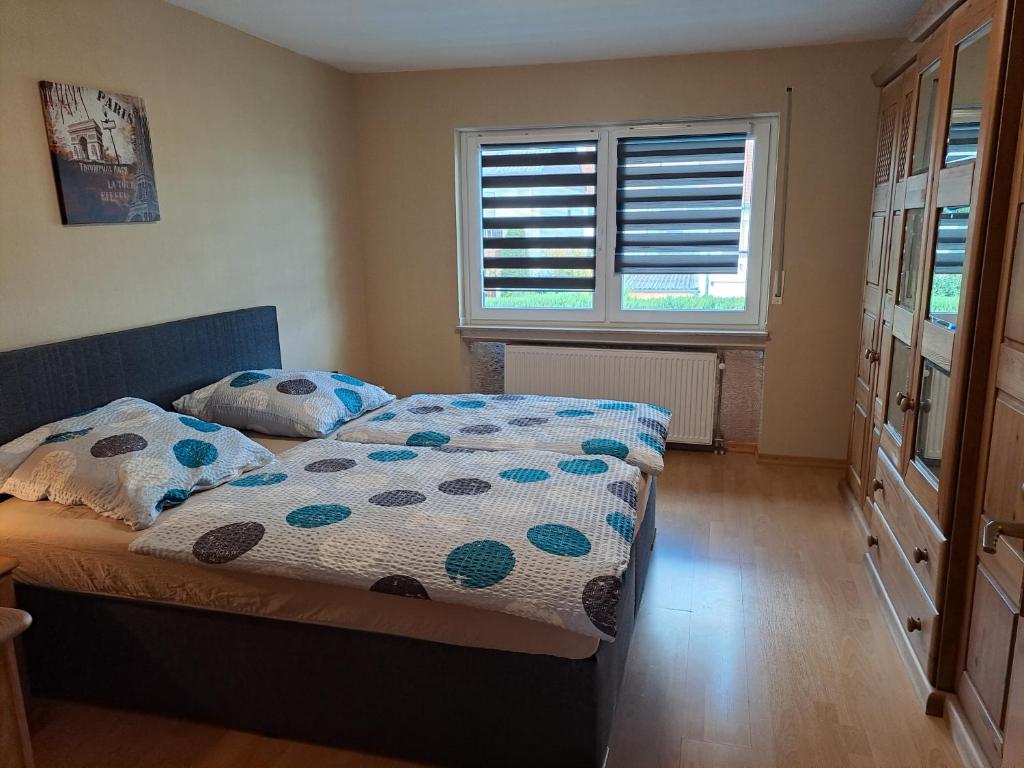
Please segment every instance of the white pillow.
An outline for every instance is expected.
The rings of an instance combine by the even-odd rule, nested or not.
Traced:
[[[176,410],[208,421],[277,436],[321,438],[331,436],[346,422],[393,401],[395,397],[382,389],[345,374],[302,370],[266,369],[236,372],[173,403]]]

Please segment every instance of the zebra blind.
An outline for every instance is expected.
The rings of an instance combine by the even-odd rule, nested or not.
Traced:
[[[749,204],[745,172],[747,165],[747,133],[731,133],[658,137],[620,138],[617,147],[617,222],[615,268],[618,273],[657,273],[680,274],[737,273],[741,244],[741,225],[744,202]]]
[[[980,128],[981,107],[974,108],[953,108],[949,125],[945,161],[946,165],[972,160],[977,157]]]
[[[481,192],[481,219],[484,290],[542,290],[553,291],[594,290],[595,280],[597,152],[597,140],[530,143],[491,144],[480,146]]]
[[[963,272],[970,211],[970,206],[944,207],[939,212],[933,271],[937,274],[959,274]]]

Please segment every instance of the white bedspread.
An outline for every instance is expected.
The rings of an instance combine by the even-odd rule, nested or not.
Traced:
[[[664,468],[663,456],[672,412],[652,404],[526,395],[452,395],[418,394],[397,401],[344,425],[335,436],[342,441],[399,445],[442,445],[490,450],[539,449],[571,454],[611,456],[625,461],[652,475],[658,475]]]
[[[615,615],[634,531],[640,471],[624,462],[605,456],[575,456],[543,451],[466,451],[443,446],[402,447],[314,440],[285,452],[273,463],[220,488],[194,496],[180,507],[165,513],[130,545],[131,551],[169,559],[361,588],[400,596],[462,604],[519,616],[610,641],[616,636]]]

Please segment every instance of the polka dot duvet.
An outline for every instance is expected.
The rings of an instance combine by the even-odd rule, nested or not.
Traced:
[[[614,639],[616,609],[633,539],[640,471],[610,455],[581,456],[534,450],[486,451],[425,443],[400,446],[313,440],[286,451],[270,464],[211,491],[193,497],[188,503],[167,513],[132,542],[132,552],[212,566],[331,583],[413,599],[430,599],[508,613],[602,639]]]
[[[661,473],[671,411],[658,406],[640,403],[523,395],[452,395],[418,394],[392,403],[343,426],[335,437],[344,441],[414,446],[442,446],[500,450],[535,449],[582,455],[610,456],[627,462],[652,475]]]

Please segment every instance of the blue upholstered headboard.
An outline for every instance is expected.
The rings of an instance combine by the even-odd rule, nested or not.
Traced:
[[[0,353],[0,445],[39,426],[125,396],[139,397],[168,409],[176,398],[240,369],[281,368],[276,307],[264,306],[215,314]]]

